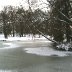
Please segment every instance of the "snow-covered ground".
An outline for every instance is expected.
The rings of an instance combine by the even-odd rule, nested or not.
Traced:
[[[57,51],[57,50],[55,50],[50,46],[49,45],[51,45],[51,42],[49,41],[45,38],[42,36],[40,38],[37,36],[33,38],[32,35],[30,36],[27,35],[26,37],[8,37],[8,39],[6,39],[4,38],[4,35],[0,35],[0,41],[2,41],[3,45],[5,45],[5,47],[2,48],[0,48],[0,50],[3,50],[4,49],[5,50],[5,49],[12,49],[12,48],[16,48],[21,46],[23,42],[23,46],[22,47],[24,47],[22,50],[27,53],[29,53],[29,54],[35,54],[40,56],[58,56],[59,57],[69,56],[72,55],[72,52],[69,52],[69,51]],[[26,45],[27,42],[27,46],[29,42],[31,44],[35,46],[34,48],[33,47],[31,48],[31,47],[28,48],[28,47],[26,49],[24,45]],[[48,46],[43,47],[41,46],[41,47],[38,47],[37,44],[41,43],[41,45],[44,43],[46,44],[45,42],[47,42],[47,44]],[[20,42],[20,44],[17,43]],[[38,42],[35,44],[35,42]],[[5,42],[3,42],[5,40]],[[42,42],[42,43],[41,42]]]
[[[11,36],[6,39],[5,39],[3,34],[0,34],[0,40],[13,41],[18,41],[31,40],[47,40],[45,37],[41,36],[40,35],[40,39],[38,36],[37,34],[34,38],[31,34],[30,36],[28,35],[24,36],[26,37],[11,37]]]
[[[19,47],[19,45],[15,43],[15,41],[18,42],[31,43],[35,41],[40,42],[40,41],[43,42],[51,42],[49,41],[45,38],[46,37],[40,36],[40,39],[38,35],[37,34],[34,38],[31,34],[30,36],[28,35],[24,36],[26,37],[17,37],[19,36],[11,37],[11,36],[6,39],[5,39],[3,34],[0,34],[0,41],[4,41],[2,42],[3,48],[0,48],[1,49],[9,49]]]
[[[39,47],[41,48],[24,48],[24,51],[26,51],[26,53],[35,54],[35,55],[44,56],[52,56],[55,57],[53,56],[59,57],[72,56],[72,52],[66,51],[58,51],[51,48],[43,47]]]

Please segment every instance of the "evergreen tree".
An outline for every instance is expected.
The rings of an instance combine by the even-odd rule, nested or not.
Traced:
[[[71,9],[70,9],[71,6],[70,6],[70,1],[69,0],[53,0],[53,1],[52,0],[51,1],[48,1],[50,4],[51,5],[51,15],[50,15],[50,23],[51,24],[50,27],[51,27],[51,32],[54,38],[54,40],[58,41],[58,42],[63,42],[64,39],[64,34],[66,34],[67,42],[69,42],[71,38],[70,36],[71,35],[71,29],[70,29],[70,16],[69,16],[69,13]],[[63,28],[65,28],[63,29]],[[65,29],[65,30],[64,29]],[[63,31],[64,30],[64,31]]]

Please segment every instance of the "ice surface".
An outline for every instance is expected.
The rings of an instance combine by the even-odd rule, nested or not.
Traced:
[[[13,72],[10,70],[0,70],[0,72]]]
[[[6,46],[5,47],[1,48],[0,49],[10,49],[20,47],[18,45],[11,42],[12,43],[4,43],[2,44]]]
[[[43,47],[41,48],[26,48],[23,50],[27,53],[36,54],[36,55],[45,56],[57,56],[62,57],[70,55],[72,55],[72,52],[66,51],[58,51],[51,48],[49,48],[45,47],[47,48]]]

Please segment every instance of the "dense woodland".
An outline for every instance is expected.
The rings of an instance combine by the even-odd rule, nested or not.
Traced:
[[[40,34],[42,35],[53,42],[58,43],[63,43],[66,38],[66,43],[68,42],[69,44],[72,40],[72,19],[71,21],[72,17],[72,1],[70,0],[47,0],[48,3],[47,4],[50,9],[48,12],[44,12],[40,9],[39,8],[33,11],[32,11],[29,0],[28,0],[29,8],[28,10],[25,10],[22,6],[18,7],[17,8],[12,6],[8,6],[4,7],[4,8],[0,13],[0,32],[4,33],[5,38],[8,38],[8,35],[12,35],[14,37],[16,35],[20,36],[21,37],[25,36],[27,34],[31,34],[35,35],[36,34],[40,35]],[[46,35],[48,35],[52,37],[52,39],[47,38]]]
[[[39,9],[38,9],[33,12],[29,10],[25,11],[23,8],[23,7],[16,9],[11,6],[7,7],[5,7],[3,11],[1,13],[1,22],[2,26],[3,30],[2,28],[5,38],[9,37],[7,36],[11,34],[14,38],[15,34],[16,34],[21,37],[22,37],[26,34],[39,34],[39,32],[37,32],[36,27],[38,29],[44,33],[46,33],[46,32],[47,27],[46,29],[47,25],[46,27],[47,23],[46,23],[48,18],[45,14],[44,16],[44,12],[43,12]]]

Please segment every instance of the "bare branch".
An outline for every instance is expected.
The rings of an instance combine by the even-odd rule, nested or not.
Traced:
[[[58,10],[58,11],[65,19],[69,21],[69,23],[72,23],[72,22],[65,14]]]

